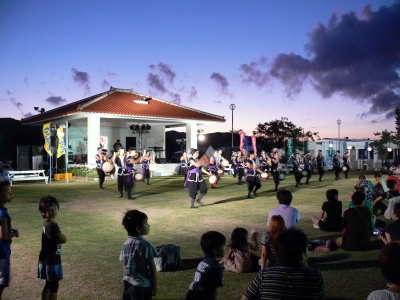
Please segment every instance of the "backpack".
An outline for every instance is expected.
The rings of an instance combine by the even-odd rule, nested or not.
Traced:
[[[157,252],[159,253],[157,257],[154,258],[155,265],[158,272],[162,271],[166,271],[178,269],[181,265],[182,260],[180,246],[178,246],[174,244],[166,244],[168,245],[163,245],[156,247]]]

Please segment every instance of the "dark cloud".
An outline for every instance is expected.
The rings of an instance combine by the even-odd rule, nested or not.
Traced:
[[[45,101],[54,106],[60,106],[58,105],[62,104],[66,102],[66,99],[64,99],[60,96],[50,96],[52,97],[48,97]]]
[[[22,109],[20,108],[24,105],[22,103],[18,102],[17,102],[15,98],[10,98],[11,103],[17,107],[18,109]]]
[[[243,73],[239,76],[242,78],[242,83],[247,84],[253,83],[259,87],[262,87],[268,83],[270,79],[268,72],[264,72],[259,69],[260,65],[260,64],[256,62],[252,62],[249,64],[242,64],[239,69]]]
[[[158,75],[150,72],[147,77],[147,81],[149,86],[159,92],[163,94],[166,92],[165,83],[163,79]]]
[[[90,93],[90,77],[87,72],[83,72],[79,71],[75,68],[72,68],[71,70],[73,74],[72,78],[73,78],[74,81],[84,88],[85,91],[85,95],[87,93]]]
[[[107,74],[105,75],[111,76],[109,77],[113,78],[117,76],[117,73],[108,71],[104,72]]]
[[[28,85],[29,83],[28,77],[26,76],[23,81]]]
[[[304,85],[308,83],[324,98],[329,98],[336,94],[346,97],[351,100],[370,103],[371,107],[369,111],[362,113],[361,118],[374,115],[385,114],[392,116],[392,111],[400,105],[399,93],[400,89],[400,1],[396,1],[391,7],[383,6],[374,12],[371,5],[364,6],[359,16],[353,12],[340,15],[336,9],[333,13],[327,26],[320,22],[308,35],[310,40],[306,47],[309,56],[305,57],[294,53],[286,54],[281,53],[274,59],[268,72],[269,77],[279,80],[285,87],[286,96],[290,98],[301,92]],[[258,80],[263,73],[256,73],[261,70],[254,63],[244,64],[240,67],[242,80],[246,83],[252,82],[261,87],[263,81]]]
[[[101,82],[101,87],[104,89],[106,89],[110,87],[111,86],[109,82],[105,79]]]
[[[171,91],[170,95],[172,99],[172,103],[173,102],[177,104],[181,104],[181,98],[179,94],[177,93],[172,93]]]
[[[161,62],[158,65],[158,69],[164,76],[171,85],[176,77],[176,73],[172,71],[172,67],[168,65]]]
[[[27,118],[33,116],[33,114],[29,112],[27,113],[23,113],[23,118]]]
[[[197,87],[193,86],[192,85],[190,93],[188,97],[189,102],[193,102],[197,97],[197,93],[198,93],[196,88]]]
[[[223,94],[228,96],[232,96],[232,94],[230,93],[228,88],[229,84],[226,78],[222,75],[218,73],[214,72],[214,74],[213,72],[210,78],[217,84],[217,86],[218,90]]]

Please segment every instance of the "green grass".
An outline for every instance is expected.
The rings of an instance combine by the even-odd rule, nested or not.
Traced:
[[[4,299],[38,299],[45,282],[37,278],[37,260],[41,245],[42,217],[38,210],[38,201],[43,195],[50,194],[60,200],[60,211],[56,220],[69,241],[62,247],[62,262],[64,270],[64,279],[60,282],[59,299],[121,299],[123,269],[119,259],[119,253],[127,235],[120,222],[127,209],[138,209],[148,214],[151,231],[146,238],[156,246],[173,242],[181,246],[184,267],[179,271],[158,273],[159,285],[157,299],[183,299],[193,278],[196,266],[203,256],[199,243],[200,235],[208,230],[220,230],[228,239],[234,227],[256,228],[261,231],[265,230],[269,211],[278,205],[271,180],[263,181],[259,196],[255,199],[247,199],[247,185],[237,186],[237,180],[225,175],[216,190],[209,190],[204,199],[205,206],[195,210],[189,208],[190,202],[187,190],[183,189],[183,178],[176,176],[151,179],[151,186],[136,182],[134,192],[135,200],[119,199],[115,181],[106,181],[101,191],[95,182],[70,181],[52,182],[51,186],[41,182],[15,183],[13,187],[14,199],[8,207],[13,227],[19,229],[21,237],[13,239],[11,261],[12,278],[11,285],[3,293]],[[320,270],[324,275],[326,299],[365,299],[372,290],[385,288],[386,282],[380,273],[377,258],[383,243],[374,236],[372,240],[372,250],[365,252],[348,252],[340,250],[328,253],[310,252],[309,266]],[[313,176],[310,186],[303,185],[300,189],[294,189],[294,178],[289,174],[279,187],[292,190],[294,198],[292,205],[299,209],[302,219],[298,226],[304,230],[310,239],[326,239],[337,235],[328,234],[312,227],[311,217],[319,213],[328,188],[337,188],[344,208],[348,206],[347,198],[358,177],[353,171],[351,180],[334,181],[332,172],[328,172],[322,183],[316,182],[317,176]],[[223,287],[219,289],[219,299],[239,299],[257,273],[237,274],[224,272]],[[368,180],[373,180],[373,175],[367,175]]]

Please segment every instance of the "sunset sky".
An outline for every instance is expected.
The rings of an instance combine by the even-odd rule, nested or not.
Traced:
[[[337,119],[341,119],[340,137],[361,138],[374,138],[373,131],[394,130],[393,111],[400,103],[400,1],[323,0],[289,1],[262,0],[194,1],[167,0],[71,1],[24,1],[2,0],[0,7],[0,117],[24,118],[35,113],[34,106],[49,110],[108,90],[110,86],[126,89],[132,88],[138,92],[200,110],[224,116],[228,122],[217,127],[203,126],[205,133],[231,130],[231,102],[237,106],[234,112],[234,129],[242,129],[249,135],[258,124],[285,117],[297,125],[318,133],[321,138],[338,137]]]

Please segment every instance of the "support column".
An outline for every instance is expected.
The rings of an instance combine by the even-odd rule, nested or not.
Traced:
[[[197,149],[197,123],[195,122],[191,123],[187,123],[186,126],[186,149],[189,154],[190,149],[192,148]]]
[[[88,160],[88,164],[92,167],[96,165],[95,158],[96,153],[97,155],[97,149],[100,145],[100,116],[96,114],[90,114],[87,119],[87,131],[88,145],[87,150]]]

